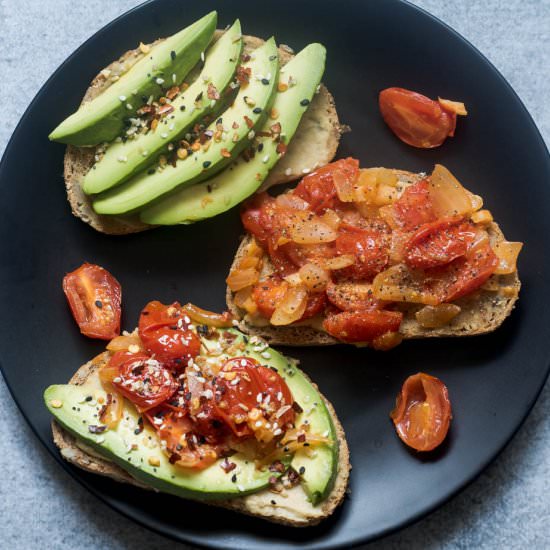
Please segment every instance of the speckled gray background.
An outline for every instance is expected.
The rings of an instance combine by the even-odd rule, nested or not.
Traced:
[[[23,420],[0,377],[0,417],[3,428],[0,442],[0,548],[14,550],[44,547],[57,550],[90,549],[187,549],[138,526],[113,512],[73,481],[40,446]],[[401,532],[369,546],[369,550],[408,549],[550,549],[550,420],[546,417],[550,406],[550,388],[548,384],[526,423],[502,455],[473,485],[428,518]],[[0,127],[0,154],[4,148],[20,117],[35,94],[55,68],[82,42],[110,20],[139,3],[135,0],[0,0],[0,101],[2,120]],[[550,141],[550,0],[419,0],[414,2],[445,21],[468,39],[489,58],[509,81],[526,105],[548,145]]]

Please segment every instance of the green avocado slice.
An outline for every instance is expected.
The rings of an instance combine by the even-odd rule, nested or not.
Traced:
[[[164,118],[156,130],[141,134],[134,139],[129,139],[125,142],[113,143],[109,146],[101,160],[96,163],[83,179],[82,188],[86,194],[96,194],[115,186],[155,162],[158,155],[167,151],[169,142],[180,139],[196,121],[207,115],[214,116],[223,109],[223,100],[208,99],[208,93],[210,89],[222,96],[231,81],[240,58],[242,47],[241,25],[237,19],[232,26],[207,50],[204,65],[198,77],[191,86],[172,101],[173,112]],[[166,129],[171,128],[169,140]],[[195,101],[197,97],[203,97],[201,101]]]
[[[181,190],[141,212],[140,217],[143,222],[154,225],[188,224],[215,216],[235,206],[257,190],[281,156],[277,151],[277,143],[270,137],[259,137],[254,144],[256,151],[255,157],[247,162],[240,158],[225,170],[207,181]],[[267,120],[259,133],[269,133],[271,126],[276,122],[280,122],[287,146],[293,136],[299,123],[321,80],[325,65],[326,50],[321,44],[313,43],[306,47],[281,69],[281,79],[286,82],[290,76],[296,84],[285,91],[277,91],[272,108],[279,114],[277,120]]]
[[[96,98],[84,104],[74,113],[66,119],[49,135],[48,139],[78,146],[90,146],[111,141],[121,134],[124,128],[124,120],[134,115],[144,102],[142,98],[152,96],[156,98],[162,95],[163,87],[168,87],[181,82],[198,61],[208,45],[216,28],[217,12],[212,11],[201,19],[157,45],[146,55]]]
[[[208,148],[203,148],[182,160],[177,161],[175,166],[168,165],[150,169],[140,173],[122,184],[97,196],[93,204],[94,210],[99,214],[119,215],[134,212],[182,186],[186,186],[206,179],[222,169],[248,145],[258,127],[262,125],[271,106],[278,80],[278,57],[276,43],[272,38],[255,50],[247,62],[243,63],[242,67],[251,71],[249,83],[240,88],[234,102],[221,116],[218,120],[209,125],[204,134],[211,136]]]
[[[258,470],[253,462],[239,453],[231,456],[230,460],[238,466],[229,475],[220,467],[221,459],[210,467],[200,471],[187,470],[171,464],[161,449],[153,429],[145,422],[141,433],[136,433],[139,415],[133,405],[124,399],[124,416],[116,428],[97,433],[99,404],[97,398],[106,396],[97,376],[92,376],[81,386],[68,384],[50,386],[45,390],[44,399],[47,407],[58,423],[97,453],[114,462],[139,480],[161,491],[187,498],[210,500],[239,497],[260,491],[269,486],[269,478],[278,473]],[[249,356],[274,369],[284,378],[295,400],[303,410],[296,418],[296,425],[310,423],[312,433],[326,436],[330,443],[314,448],[313,457],[299,451],[294,456],[282,459],[285,464],[290,463],[301,475],[301,483],[310,502],[314,506],[323,501],[332,489],[338,466],[338,443],[332,419],[317,389],[296,366],[295,363],[257,339],[249,339],[235,329],[218,329],[218,334],[231,333],[231,340],[236,350],[244,343],[244,350],[234,352],[241,356]],[[217,346],[216,340],[201,338],[207,348]],[[230,356],[226,352],[216,356],[222,362]]]

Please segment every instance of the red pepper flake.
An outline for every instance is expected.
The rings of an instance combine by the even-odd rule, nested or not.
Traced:
[[[256,173],[255,178],[257,181],[261,181],[262,179],[262,177],[260,173]]]
[[[282,128],[280,122],[278,122],[270,126],[272,134],[277,136],[281,134]]]
[[[251,75],[251,68],[249,67],[246,68],[240,65],[237,69],[236,76],[237,80],[241,85],[249,83]]]
[[[298,434],[297,441],[300,443],[302,443],[306,441],[306,435],[304,434],[300,434],[299,436]]]
[[[174,464],[180,460],[181,458],[181,456],[180,455],[176,453],[172,453],[169,458],[169,462],[170,464]]]
[[[235,120],[232,125],[233,130],[234,129],[238,129],[239,127],[239,125]]]
[[[144,105],[139,109],[135,112],[139,115],[150,114],[150,113],[154,114],[155,112],[155,107],[152,105]]]
[[[219,100],[220,98],[220,94],[217,89],[212,82],[208,84],[207,93],[207,97],[212,100]]]
[[[180,91],[180,90],[179,86],[174,86],[170,88],[166,94],[166,97],[171,100],[172,100],[177,96]]]
[[[225,148],[223,148],[222,147],[221,152],[222,157],[229,158],[231,157],[231,153]]]
[[[254,125],[253,121],[247,116],[245,114],[244,118],[245,122],[248,127],[248,128],[252,128]]]
[[[268,467],[269,471],[272,472],[284,473],[284,472],[286,468],[284,464],[280,461],[276,460]]]
[[[287,150],[287,146],[285,143],[281,142],[280,141],[277,145],[276,150],[277,154],[283,155],[285,154]]]
[[[244,63],[245,63],[251,60],[251,56],[248,54],[242,54],[241,58]]]
[[[258,137],[270,137],[272,136],[271,132],[259,131],[261,132],[257,132],[256,135]]]
[[[174,111],[174,107],[173,106],[169,104],[166,104],[159,108],[158,113],[159,115],[164,116],[168,115],[169,114]]]
[[[220,466],[224,471],[225,473],[229,473],[237,467],[236,463],[230,462],[225,458],[220,465]]]
[[[302,407],[295,401],[292,404],[292,409],[298,414],[302,413],[303,411]]]

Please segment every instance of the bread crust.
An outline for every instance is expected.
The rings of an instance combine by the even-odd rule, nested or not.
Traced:
[[[427,329],[422,327],[415,318],[415,313],[424,306],[420,304],[407,304],[400,307],[404,314],[400,329],[404,339],[470,336],[485,334],[496,330],[511,313],[518,298],[521,285],[517,270],[514,274],[498,276],[499,290],[480,290],[467,297],[453,302],[461,307],[461,312],[448,325],[435,329]],[[320,346],[342,344],[342,342],[323,331],[307,325],[299,325],[275,327],[270,325],[264,326],[255,326],[245,320],[245,312],[237,307],[234,301],[234,294],[227,286],[226,293],[226,300],[229,311],[239,320],[239,329],[248,334],[259,336],[271,345],[300,346]],[[496,222],[491,222],[487,227],[491,245],[504,241],[505,237]],[[399,170],[394,170],[400,181],[406,185],[411,185],[425,175]],[[240,258],[245,254],[252,237],[247,234],[242,240],[234,258],[231,269],[236,266]],[[264,274],[267,275],[275,271],[267,256],[264,256]]]
[[[344,430],[330,402],[321,394],[335,427],[339,449],[339,457],[338,470],[333,489],[327,499],[316,507],[312,507],[310,514],[298,519],[282,507],[274,507],[268,504],[276,495],[267,490],[259,493],[233,499],[211,500],[207,501],[197,500],[206,504],[221,507],[277,523],[297,527],[305,527],[315,525],[333,513],[342,502],[346,492],[350,469],[349,451]],[[156,489],[137,480],[122,468],[99,455],[83,443],[77,442],[77,438],[58,425],[53,419],[51,424],[54,442],[59,449],[63,458],[72,464],[86,471],[108,477],[118,482],[131,484],[144,489],[156,491]],[[70,384],[81,385],[100,368],[110,357],[109,351],[104,353],[80,367],[70,380]],[[260,508],[263,513],[258,513],[255,508]]]
[[[340,124],[332,95],[322,84],[304,115],[284,157],[277,163],[264,183],[262,189],[291,181],[299,177],[304,169],[312,169],[330,162],[335,155],[343,128]],[[91,199],[83,192],[81,182],[93,165],[96,152],[96,147],[77,147],[68,145],[64,157],[64,176],[67,195],[73,214],[98,231],[106,234],[121,235],[143,231],[154,227],[140,221],[138,215],[122,216],[97,215],[93,209]],[[85,94],[82,103],[92,100],[109,87],[112,82],[112,76],[121,74],[145,55],[138,48],[127,52],[100,72],[93,80]],[[243,36],[244,52],[249,53],[263,44],[264,40],[250,36]],[[281,65],[285,64],[294,56],[286,45],[278,48]],[[215,40],[224,32],[218,30],[215,34]],[[158,39],[153,45],[163,41]]]

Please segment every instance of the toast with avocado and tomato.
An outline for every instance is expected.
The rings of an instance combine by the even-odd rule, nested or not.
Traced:
[[[177,303],[167,306],[152,301],[142,310],[138,329],[110,340],[106,351],[81,367],[67,384],[49,386],[44,393],[45,404],[55,418],[52,424],[54,440],[64,458],[80,468],[123,482],[223,507],[271,521],[296,526],[314,525],[330,515],[343,500],[350,470],[349,454],[344,432],[332,406],[294,361],[272,349],[258,337],[249,338],[233,327],[230,315],[207,312],[189,304],[183,307]]]
[[[266,193],[254,196],[243,208],[241,217],[247,233],[237,252],[228,276],[227,301],[229,309],[240,321],[239,327],[245,332],[263,337],[271,344],[296,345],[322,345],[344,343],[369,346],[383,350],[392,348],[404,339],[485,334],[498,328],[511,312],[518,297],[520,286],[516,263],[522,244],[507,241],[480,197],[465,189],[445,167],[437,164],[431,175],[379,168],[359,169],[359,162],[349,158],[334,162],[304,177],[296,188],[274,198]]]
[[[64,165],[65,183],[73,214],[99,231],[111,234],[132,233],[160,225],[188,224],[219,214],[236,205],[259,188],[292,181],[304,173],[331,161],[338,146],[341,130],[332,96],[320,82],[324,71],[326,52],[321,44],[311,44],[295,55],[290,48],[242,34],[239,20],[224,31],[215,30],[217,15],[213,12],[168,39],[140,45],[100,72],[87,90],[80,108],[51,133],[50,139],[67,143]]]

